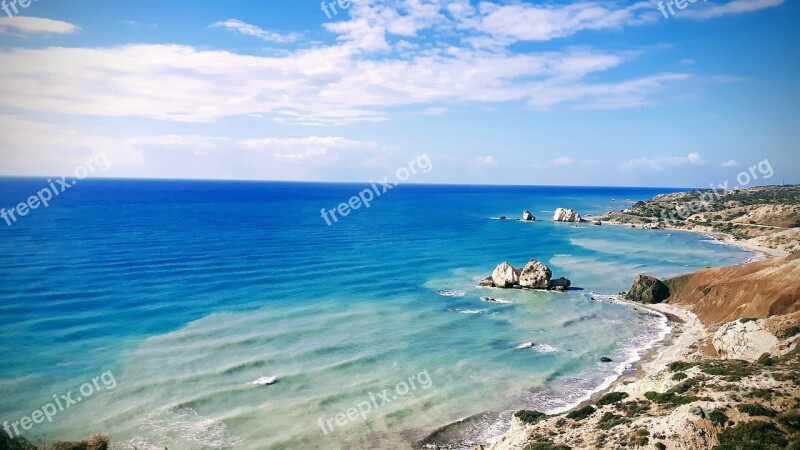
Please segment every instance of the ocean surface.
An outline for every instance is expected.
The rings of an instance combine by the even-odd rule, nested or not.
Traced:
[[[627,290],[637,272],[667,277],[702,268],[743,262],[753,255],[698,234],[551,222],[555,207],[568,207],[596,215],[673,189],[539,187],[399,186],[328,227],[319,210],[332,209],[366,187],[353,184],[98,180],[85,180],[10,226],[0,221],[0,352],[0,420],[12,423],[59,400],[62,404],[51,418],[32,425],[25,435],[32,438],[81,439],[95,432],[109,435],[118,449],[406,449],[448,423],[480,415],[462,435],[479,439],[500,431],[515,407],[560,412],[630,367],[630,362],[665,335],[665,319],[602,300],[602,295]],[[521,268],[532,257],[544,262],[578,288],[567,293],[504,291],[475,287],[502,260]],[[1,179],[0,207],[11,208],[48,185],[43,179]],[[531,223],[494,219],[502,214],[516,219],[527,208],[542,221]],[[256,379],[277,376],[274,385],[252,385]],[[601,356],[612,357],[613,364],[599,363]]]

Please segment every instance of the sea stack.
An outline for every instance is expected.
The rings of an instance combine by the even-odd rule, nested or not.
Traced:
[[[524,211],[522,216],[522,220],[527,221],[534,221],[537,219],[536,218],[530,211],[526,210],[527,211]]]
[[[552,279],[552,272],[550,268],[544,264],[532,258],[523,269],[516,269],[509,262],[504,262],[498,265],[490,276],[480,282],[481,286],[502,288],[529,289],[551,290],[563,292],[567,290],[571,285],[571,281],[563,277],[556,279]]]
[[[636,278],[632,287],[625,297],[628,300],[649,304],[660,303],[670,297],[670,290],[668,286],[660,280],[651,276],[639,274]]]
[[[559,222],[582,222],[582,217],[575,210],[567,208],[559,208],[555,211],[553,219]]]

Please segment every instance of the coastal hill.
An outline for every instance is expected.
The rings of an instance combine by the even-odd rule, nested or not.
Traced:
[[[665,228],[724,233],[743,243],[789,252],[800,251],[800,185],[756,187],[743,190],[697,190],[659,195],[647,201],[641,201],[622,211],[609,212],[598,219],[602,221],[652,228]]]
[[[759,318],[764,319],[779,315],[784,315],[800,311],[800,253],[794,253],[786,258],[765,260],[742,265],[704,269],[693,273],[676,277],[665,281],[670,290],[669,304],[685,307],[697,315],[704,325],[710,326],[743,318]]]
[[[647,228],[672,228],[723,234],[737,244],[770,254],[774,258],[730,267],[709,268],[663,281],[644,275],[638,276],[626,298],[639,301],[631,307],[652,309],[668,316],[673,330],[663,347],[650,352],[638,365],[637,374],[620,378],[612,387],[564,414],[549,415],[536,411],[517,411],[510,430],[491,445],[491,450],[553,450],[641,448],[656,449],[727,450],[800,449],[800,269],[800,186],[755,188],[710,197],[711,191],[695,191],[661,195],[622,211],[605,214],[601,221]]]

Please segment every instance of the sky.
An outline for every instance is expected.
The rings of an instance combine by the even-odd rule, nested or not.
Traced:
[[[90,175],[99,177],[367,182],[388,176],[426,154],[433,169],[411,175],[410,183],[695,187],[718,185],[749,171],[752,184],[800,183],[800,48],[800,5],[783,0],[647,1],[364,0],[349,2],[306,0],[229,1],[5,0],[0,8],[0,176],[61,176],[101,155],[109,161],[108,169]],[[771,171],[749,170],[760,163]]]

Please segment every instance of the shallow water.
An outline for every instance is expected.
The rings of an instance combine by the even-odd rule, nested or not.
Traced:
[[[635,312],[624,306],[592,300],[592,294],[625,291],[637,273],[671,276],[704,267],[745,262],[752,254],[715,243],[697,234],[552,223],[547,213],[561,206],[595,214],[667,191],[647,189],[429,186],[400,186],[330,227],[320,218],[320,208],[331,209],[362,189],[356,185],[85,180],[46,210],[40,209],[0,233],[0,248],[6,256],[0,278],[0,351],[0,418],[12,422],[110,369],[117,385],[105,387],[27,432],[32,436],[68,439],[96,432],[110,434],[117,448],[406,448],[444,424],[483,412],[493,413],[483,423],[494,423],[500,412],[521,407],[557,411],[574,403],[623,370],[639,350],[663,334],[664,318]],[[475,287],[503,259],[521,267],[530,257],[541,260],[580,289],[566,293],[503,291]],[[0,205],[16,204],[42,185],[42,180],[1,180]],[[518,217],[527,208],[544,221],[533,223],[493,220],[501,214]],[[279,382],[268,387],[249,384],[262,376],[278,376]],[[482,302],[482,296],[503,298],[505,303]],[[600,356],[611,356],[615,363],[600,364]]]

